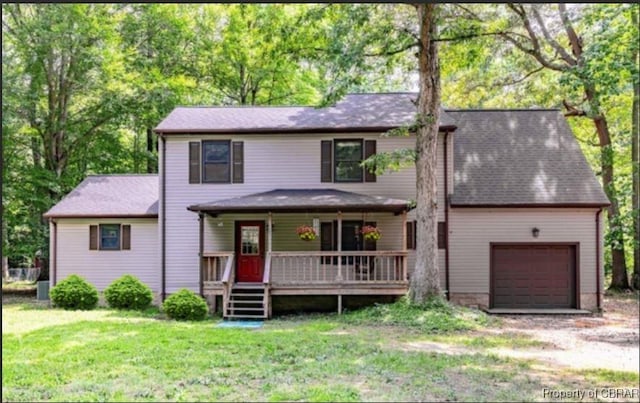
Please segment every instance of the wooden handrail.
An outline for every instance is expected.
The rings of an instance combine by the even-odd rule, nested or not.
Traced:
[[[315,257],[317,256],[324,257],[359,256],[407,256],[408,252],[404,251],[299,251],[293,252],[279,251],[277,252],[271,252],[271,257],[294,257],[298,256],[307,257]]]
[[[263,284],[268,285],[270,284],[271,276],[271,262],[272,252],[267,252],[266,255],[264,270],[263,277]]]
[[[224,284],[226,284],[233,280],[232,276],[234,272],[233,267],[234,257],[234,253],[229,253],[223,256],[228,256],[227,262],[224,271],[221,282]]]

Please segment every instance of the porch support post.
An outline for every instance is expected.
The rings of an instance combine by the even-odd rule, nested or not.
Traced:
[[[200,276],[199,287],[200,295],[204,297],[204,262],[203,258],[204,246],[204,225],[205,217],[203,212],[199,212],[199,268]]]
[[[267,236],[267,252],[272,252],[272,212],[268,212],[268,220],[267,225],[268,229]]]
[[[338,307],[338,314],[341,314],[342,312],[342,295],[340,294],[339,293],[337,297]]]
[[[405,254],[402,259],[402,281],[407,281],[407,255],[406,257],[407,249],[407,211],[405,210],[402,214],[402,223],[403,227],[402,232],[402,250]]]
[[[338,272],[336,280],[341,282],[343,278],[342,273],[342,257],[340,252],[342,251],[341,247],[342,241],[342,215],[341,211],[338,211],[337,216],[337,250],[339,255],[338,260]],[[339,297],[339,303],[341,303],[341,297]]]

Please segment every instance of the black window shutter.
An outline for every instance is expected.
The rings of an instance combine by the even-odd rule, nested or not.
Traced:
[[[366,159],[371,156],[376,154],[376,140],[365,140],[364,145],[364,158]],[[370,173],[368,168],[365,168],[365,182],[376,182],[376,174]]]
[[[374,241],[370,241],[365,239],[364,242],[364,250],[367,251],[375,251],[376,249],[376,242]],[[376,222],[365,222],[364,225],[366,226],[370,226],[377,227]]]
[[[232,142],[233,154],[233,183],[244,183],[244,155],[243,144],[242,140],[237,142]]]
[[[200,157],[201,159],[200,150],[200,142],[189,142],[189,183],[193,184],[196,183],[200,183]]]
[[[406,230],[407,234],[406,239],[406,245],[407,249],[416,249],[416,240],[415,225],[415,221],[408,221],[406,224]]]
[[[96,225],[90,225],[90,230],[89,249],[92,250],[97,250],[98,248],[98,226]]]
[[[129,225],[122,225],[122,249],[125,250],[130,250],[131,248],[131,226]]]
[[[321,143],[321,182],[332,182],[332,140],[322,140]]]
[[[438,248],[441,249],[446,249],[446,236],[447,238],[446,227],[445,222],[438,222],[438,226],[437,229],[438,233],[437,237],[438,241]]]

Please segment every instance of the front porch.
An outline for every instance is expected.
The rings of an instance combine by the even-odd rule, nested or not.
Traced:
[[[212,310],[216,310],[216,298],[221,297],[224,318],[269,318],[272,314],[272,296],[336,296],[338,313],[342,311],[342,297],[355,295],[372,296],[401,296],[408,290],[408,255],[406,238],[407,204],[404,200],[385,199],[330,190],[325,192],[335,199],[322,198],[322,205],[311,205],[300,200],[298,191],[294,206],[283,205],[283,191],[277,191],[277,206],[260,196],[261,205],[250,204],[250,209],[243,206],[252,195],[234,199],[231,205],[226,201],[189,207],[200,214],[200,292],[210,303]],[[383,227],[383,240],[377,242],[365,241],[360,234],[360,227],[376,218]],[[313,225],[319,239],[304,241],[296,238],[294,225],[307,222]],[[278,221],[278,231],[274,233],[275,216]],[[348,203],[356,195],[357,203]],[[315,192],[309,195],[318,200]],[[336,202],[336,193],[340,199]]]
[[[260,288],[265,310],[265,317],[271,317],[271,306],[270,295],[336,295],[338,302],[338,312],[342,311],[342,295],[404,295],[408,289],[407,268],[407,251],[337,252],[329,252],[307,251],[308,252],[266,252],[262,282],[256,283],[236,282],[235,252],[203,252],[201,275],[201,294],[214,304],[211,309],[215,310],[215,296],[222,296],[223,308],[229,306],[235,290],[253,289],[255,295]]]

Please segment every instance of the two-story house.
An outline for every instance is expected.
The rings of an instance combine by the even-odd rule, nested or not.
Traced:
[[[160,298],[186,287],[206,297],[213,309],[221,305],[224,316],[270,316],[274,301],[328,295],[338,308],[359,296],[397,296],[406,294],[415,259],[415,212],[411,207],[416,195],[414,167],[376,176],[361,167],[361,161],[372,154],[415,146],[415,137],[381,136],[387,130],[411,123],[415,115],[415,93],[353,94],[331,107],[177,107],[155,128],[159,141],[159,175],[91,175],[46,214],[51,224],[51,276],[53,284],[72,273],[80,274],[101,289],[124,273],[134,274],[150,286]],[[499,310],[531,308],[600,309],[603,280],[601,210],[609,203],[562,115],[558,110],[529,109],[525,110],[446,110],[441,112],[438,145],[438,257],[442,286],[448,298],[459,303]],[[381,234],[380,240],[365,240],[363,226],[375,227]],[[310,227],[316,239],[301,239],[302,226]]]

